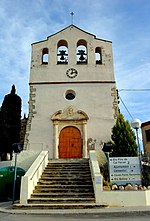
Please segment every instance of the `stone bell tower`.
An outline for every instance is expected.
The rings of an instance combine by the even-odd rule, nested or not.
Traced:
[[[118,105],[116,91],[116,85],[114,75],[112,49],[112,42],[96,38],[96,36],[84,31],[73,25],[71,25],[66,28],[50,36],[45,40],[32,44],[32,53],[30,77],[30,89],[29,112],[25,143],[25,149],[44,150],[49,150],[49,158],[84,158],[88,157],[88,149],[93,148],[99,148],[101,143],[109,141],[111,136],[111,130],[114,124],[118,109]]]

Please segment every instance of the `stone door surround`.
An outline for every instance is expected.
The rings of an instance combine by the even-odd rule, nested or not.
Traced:
[[[54,148],[53,155],[54,159],[59,159],[59,152],[58,148],[59,144],[59,136],[62,129],[68,126],[73,126],[79,129],[80,131],[83,142],[83,147],[82,156],[83,158],[87,158],[87,128],[88,116],[84,111],[78,110],[77,109],[77,108],[73,106],[70,106],[66,108],[67,109],[57,111],[51,118],[51,119],[53,122],[53,134],[54,132],[53,138]]]

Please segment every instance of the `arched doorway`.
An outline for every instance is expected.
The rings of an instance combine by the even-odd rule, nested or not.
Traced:
[[[59,138],[59,158],[81,158],[82,156],[82,141],[81,134],[79,129],[73,126],[68,126],[64,128],[63,128],[60,133]]]
[[[87,148],[87,123],[89,118],[87,114],[84,111],[76,109],[77,108],[73,106],[69,106],[63,110],[60,110],[53,114],[54,115],[50,118],[53,122],[54,131],[53,129],[54,137],[54,159],[65,158],[86,158],[88,157]],[[78,150],[78,155],[77,153],[77,149],[75,149],[78,143],[74,140],[73,144],[71,141],[73,147],[75,148],[72,147],[72,153],[74,149],[74,154],[68,154],[68,156],[65,156],[64,151],[66,147],[64,146],[67,141],[63,142],[63,138],[62,137],[67,135],[62,135],[67,133],[67,130],[71,131],[71,127],[75,132],[76,130],[76,136],[78,137],[77,141],[81,143],[77,146],[80,151]],[[65,138],[66,140],[69,138]],[[68,153],[67,149],[66,152]],[[68,128],[70,129],[66,129],[67,128]]]

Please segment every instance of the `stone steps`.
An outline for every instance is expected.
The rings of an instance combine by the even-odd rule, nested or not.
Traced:
[[[95,199],[92,180],[91,175],[88,159],[69,159],[65,160],[51,160],[46,167],[33,192],[28,200],[28,204],[18,206],[21,208],[27,209],[28,208],[41,209],[39,208],[46,209],[66,209],[91,208],[102,207],[103,205],[95,205]],[[17,205],[14,205],[14,209],[15,207]]]
[[[60,197],[54,198],[43,198],[39,197],[41,198],[30,198],[28,201],[29,204],[51,204],[51,203],[55,204],[53,203],[58,204],[70,204],[68,203],[72,204],[73,207],[74,204],[85,203],[93,203],[95,202],[95,198],[85,198],[81,197],[83,198],[75,197],[77,198],[73,197],[74,198],[70,197],[72,198],[68,197],[69,198],[65,197],[61,198]]]
[[[53,193],[51,194],[56,193],[60,193],[58,194],[64,193],[68,193],[72,194],[73,193],[77,193],[81,192],[81,186],[80,189],[78,189],[79,187],[78,185],[78,188],[72,188],[71,189],[66,186],[67,187],[61,188],[52,188],[46,187],[48,188],[41,187],[41,188],[39,187],[34,190],[33,193]],[[82,193],[88,193],[90,192],[92,188],[88,188],[82,187]]]
[[[74,189],[72,190],[77,190],[77,188],[75,188],[75,185],[54,185],[48,184],[48,181],[47,183],[43,182],[43,184],[39,184],[35,187],[35,191],[37,189],[48,188],[53,189],[53,188],[58,190],[61,189],[66,189],[67,186],[70,190]],[[92,189],[90,188],[94,189],[93,188],[92,184],[88,184],[90,185],[86,185],[86,188],[85,185],[77,185],[80,190],[80,188],[85,189],[87,188]]]
[[[47,180],[49,181],[45,180],[39,180],[41,181],[37,183],[39,184],[50,185],[54,185],[52,186],[57,185],[64,185],[62,186],[67,185],[74,185],[75,189],[76,188],[80,185],[90,185],[91,183],[90,181],[78,180],[67,180],[69,181],[63,180]]]
[[[63,203],[59,204],[59,203],[46,204],[42,203],[44,204],[39,203],[41,204],[31,204],[33,203],[27,204],[15,204],[13,205],[13,209],[24,209],[24,210],[28,209],[32,210],[33,209],[37,210],[41,209],[48,210],[58,210],[58,214],[60,209],[64,210],[65,209],[93,209],[107,207],[107,205],[98,205],[94,203],[85,203],[81,202],[83,203],[66,204],[68,203],[61,204]]]
[[[68,167],[49,167],[45,169],[45,172],[48,171],[52,170],[51,171],[51,172],[55,172],[53,171],[55,168],[56,173],[57,171],[61,172],[62,169],[63,172],[67,172],[68,174],[69,170],[71,172],[78,172],[76,171],[80,172],[83,171],[88,172],[89,171],[87,167],[83,166],[85,167],[79,166],[81,167],[76,166],[78,167],[73,166],[75,167],[70,168],[70,166]]]
[[[66,193],[62,192],[54,192],[56,193],[48,192],[37,192],[32,194],[31,197],[32,198],[51,198],[49,199],[53,198],[57,198],[56,197],[60,199],[68,197],[70,198],[74,197],[72,198],[85,198],[89,197],[94,198],[94,194],[90,192],[82,193],[79,192],[81,191],[77,192],[70,192],[70,191]]]
[[[88,180],[92,177],[91,176],[85,177],[81,176],[83,177],[77,176],[79,177],[73,176],[68,176],[64,177],[64,176],[59,177],[55,177],[45,176],[43,174],[40,180],[41,181],[45,181],[43,180],[50,181],[56,181],[60,182],[63,181],[67,181],[65,182],[70,181],[70,182],[73,181],[71,182],[79,181],[83,182],[82,181],[85,183],[90,181]]]
[[[58,205],[63,207],[65,203],[65,205],[72,205],[72,207],[83,204],[87,204],[93,205],[95,202],[93,187],[89,165],[89,161],[84,159],[76,160],[65,160],[55,161],[49,162],[42,175],[29,200],[28,199],[28,204],[36,205],[35,204],[41,205],[45,204]]]
[[[43,176],[49,176],[54,177],[61,176],[65,177],[68,176],[66,177],[71,176],[81,176],[81,175],[85,177],[91,176],[91,173],[88,171],[84,171],[81,173],[78,171],[74,171],[68,172],[70,171],[63,172],[65,171],[61,171],[55,172],[57,171],[50,172],[52,171],[45,171],[47,172],[43,172]]]

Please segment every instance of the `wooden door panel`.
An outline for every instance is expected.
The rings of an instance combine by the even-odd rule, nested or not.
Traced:
[[[64,128],[61,132],[59,138],[59,158],[81,158],[82,156],[82,141],[80,132],[76,127],[72,127],[71,126]]]

